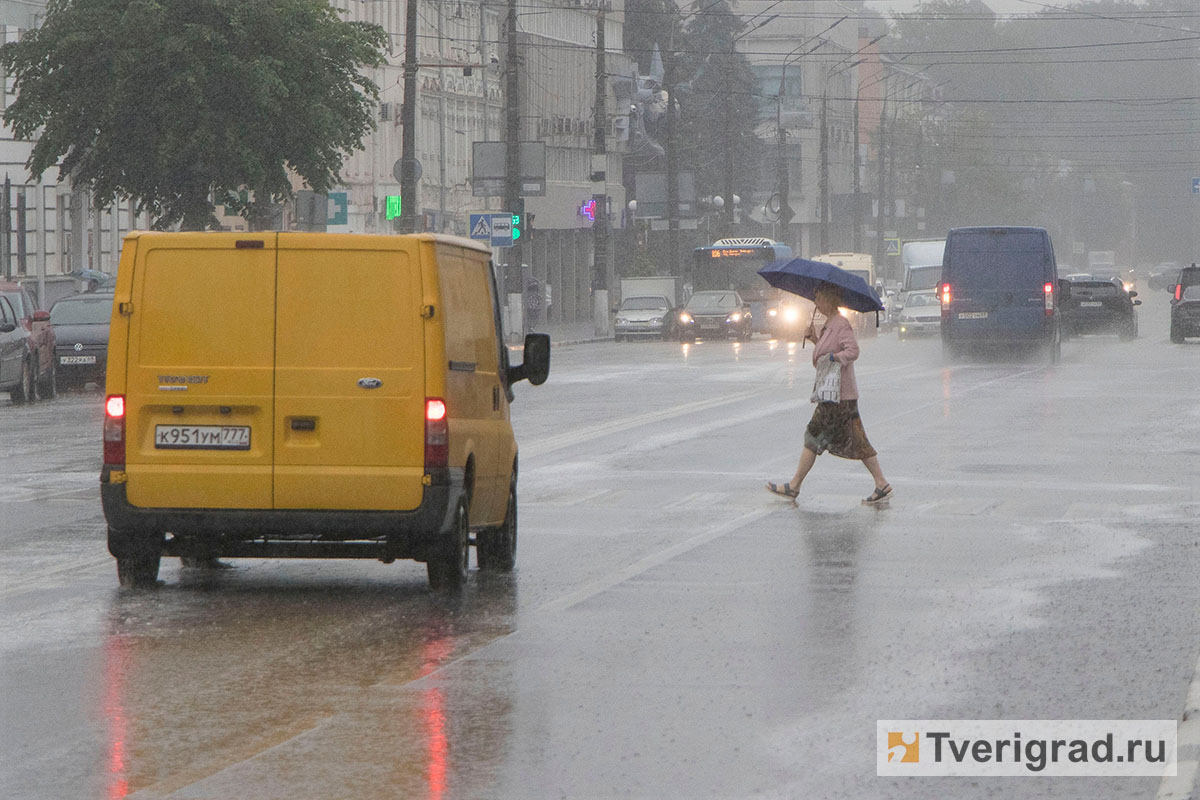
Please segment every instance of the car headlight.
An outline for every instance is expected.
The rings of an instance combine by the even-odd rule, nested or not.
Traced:
[[[685,324],[690,324],[694,321],[691,315],[685,312],[681,312],[679,316],[679,322]]]
[[[773,308],[768,310],[768,315],[772,317],[774,317],[778,315],[778,310]]]
[[[907,315],[901,315],[899,319],[903,323],[910,323],[915,321],[915,318]]]
[[[663,319],[662,317],[654,317],[649,320],[649,324],[656,325],[662,323]]]
[[[616,325],[617,324],[625,324],[629,321],[627,319],[618,316],[615,320]]]
[[[727,317],[727,321],[735,323],[741,321],[741,314],[736,312],[731,314]]]
[[[799,318],[799,311],[793,308],[790,308],[785,311],[784,316],[785,321],[790,322],[796,322]]]

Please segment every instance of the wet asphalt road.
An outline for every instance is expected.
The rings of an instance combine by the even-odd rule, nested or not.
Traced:
[[[156,591],[119,592],[98,501],[100,395],[76,394],[24,409],[0,405],[0,753],[0,796],[19,798],[900,798],[1156,798],[1159,779],[888,779],[875,777],[875,720],[885,718],[1175,719],[1181,715],[1200,647],[1200,343],[1169,345],[1162,292],[1142,307],[1142,337],[1129,344],[1101,338],[1069,342],[1058,367],[1014,359],[942,366],[937,341],[866,340],[857,369],[865,427],[898,494],[887,510],[859,506],[872,485],[862,465],[822,456],[793,507],[761,490],[764,481],[789,478],[799,454],[812,373],[808,352],[770,341],[604,344],[559,348],[546,386],[518,385],[514,422],[521,448],[519,569],[511,576],[473,576],[461,598],[432,596],[420,563],[237,560],[230,571],[184,570],[167,558]]]

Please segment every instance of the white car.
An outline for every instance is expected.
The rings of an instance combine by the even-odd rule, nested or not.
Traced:
[[[935,291],[912,291],[907,294],[905,303],[898,311],[896,328],[898,337],[901,341],[909,336],[936,334],[940,331],[941,321],[941,306]]]

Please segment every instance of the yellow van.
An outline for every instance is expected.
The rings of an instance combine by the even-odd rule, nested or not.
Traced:
[[[523,364],[511,367],[502,335],[497,287],[487,248],[467,239],[429,234],[402,236],[296,233],[134,233],[124,238],[110,328],[101,489],[110,547],[122,586],[154,585],[162,555],[200,561],[223,557],[408,558],[426,562],[432,588],[454,588],[464,581],[472,542],[481,569],[508,571],[514,566],[517,530],[517,448],[508,416],[513,384],[523,378],[540,385],[549,372],[550,341],[543,333],[526,337]]]

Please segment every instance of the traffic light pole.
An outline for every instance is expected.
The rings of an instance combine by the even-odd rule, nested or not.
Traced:
[[[592,163],[593,198],[595,210],[593,224],[593,273],[592,280],[595,335],[607,337],[609,330],[609,297],[608,274],[609,218],[606,182],[607,155],[605,129],[608,123],[606,111],[605,10],[602,4],[597,13],[594,118],[594,152]]]
[[[403,74],[404,92],[402,111],[402,171],[400,233],[413,233],[417,231],[416,219],[417,211],[417,180],[415,175],[416,153],[416,112],[418,63],[417,58],[417,0],[407,0],[405,24],[405,53]]]
[[[515,213],[521,197],[520,186],[520,107],[517,35],[517,0],[509,0],[506,24],[506,98],[504,211]],[[509,251],[509,263],[514,268],[520,270],[523,263],[524,242],[516,239]]]

